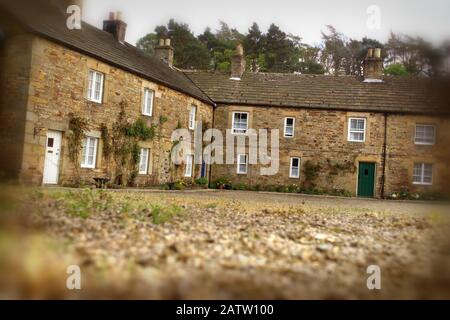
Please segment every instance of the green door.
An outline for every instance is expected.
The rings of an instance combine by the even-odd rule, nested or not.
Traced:
[[[358,197],[373,197],[374,195],[375,168],[375,163],[359,162],[358,187]]]

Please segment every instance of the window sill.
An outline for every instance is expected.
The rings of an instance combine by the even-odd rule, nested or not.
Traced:
[[[365,143],[365,140],[361,141],[357,140],[347,140],[347,142],[356,143]]]
[[[87,98],[86,97],[86,101],[90,104],[99,105],[99,106],[103,104],[103,101],[97,101],[91,100]]]
[[[428,146],[432,146],[436,144],[434,143],[427,143],[415,142],[415,145]]]
[[[417,182],[413,182],[413,185],[424,186],[432,186],[432,183],[425,183]]]

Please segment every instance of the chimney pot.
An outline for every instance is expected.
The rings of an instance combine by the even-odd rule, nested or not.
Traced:
[[[383,61],[381,57],[381,48],[369,48],[367,56],[363,64],[363,68],[364,82],[382,82],[383,65]]]
[[[120,11],[119,10],[116,14],[116,20],[118,20],[122,21],[122,12]]]
[[[110,12],[109,15],[109,20],[115,20],[115,13],[114,12]]]
[[[160,40],[159,38],[159,45],[155,47],[155,53],[156,57],[163,61],[165,63],[170,67],[173,67],[173,63],[174,51],[173,47],[171,46],[171,42],[169,38],[165,39],[161,38]]]
[[[381,48],[375,48],[374,51],[374,57],[377,58],[381,58]]]

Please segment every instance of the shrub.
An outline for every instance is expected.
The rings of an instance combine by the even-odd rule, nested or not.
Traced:
[[[167,207],[163,207],[159,205],[152,205],[151,216],[152,214],[152,222],[155,224],[163,224],[165,223],[175,216],[177,216],[181,214],[182,210],[182,208],[176,205],[172,205]]]
[[[352,193],[349,191],[345,189],[332,189],[328,191],[327,194],[335,196],[350,197],[352,197]]]
[[[300,188],[299,186],[295,184],[291,184],[286,187],[286,192],[292,193],[296,193],[300,192]]]
[[[180,180],[178,181],[176,181],[173,185],[173,190],[184,190],[186,187],[186,185],[184,181]]]
[[[237,183],[239,184],[234,184],[232,187],[233,190],[247,190],[248,188],[246,184],[242,183]]]
[[[208,179],[205,177],[201,177],[197,179],[196,178],[195,183],[198,185],[202,186],[206,186],[208,183]]]
[[[210,184],[210,187],[216,189],[230,189],[232,188],[232,184],[229,178],[219,178]]]
[[[395,192],[392,193],[387,196],[388,199],[397,200],[422,200],[431,201],[444,200],[448,200],[448,197],[445,196],[436,192],[427,192],[423,193],[411,192],[410,191],[406,189],[402,189],[402,190]]]

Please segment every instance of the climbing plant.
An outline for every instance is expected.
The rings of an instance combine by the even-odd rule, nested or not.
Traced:
[[[102,130],[102,136],[104,143],[107,147],[106,154],[104,153],[105,158],[113,157],[115,168],[113,175],[114,176],[113,183],[117,185],[133,185],[134,181],[138,174],[138,167],[140,154],[139,141],[145,141],[152,140],[155,136],[156,129],[157,125],[148,126],[143,119],[139,118],[135,121],[131,123],[126,119],[125,108],[126,110],[126,102],[122,101],[120,104],[121,109],[116,120],[112,125],[111,133],[105,124]]]
[[[68,155],[69,159],[74,165],[77,182],[81,181],[80,180],[80,175],[79,171],[80,163],[80,154],[82,147],[83,140],[85,136],[85,131],[88,129],[87,120],[81,117],[77,116],[71,115],[69,121],[68,149]]]
[[[315,180],[317,179],[319,171],[321,170],[321,168],[320,164],[314,164],[311,160],[307,160],[304,165],[304,173],[305,179],[304,181],[305,187],[315,187]]]

